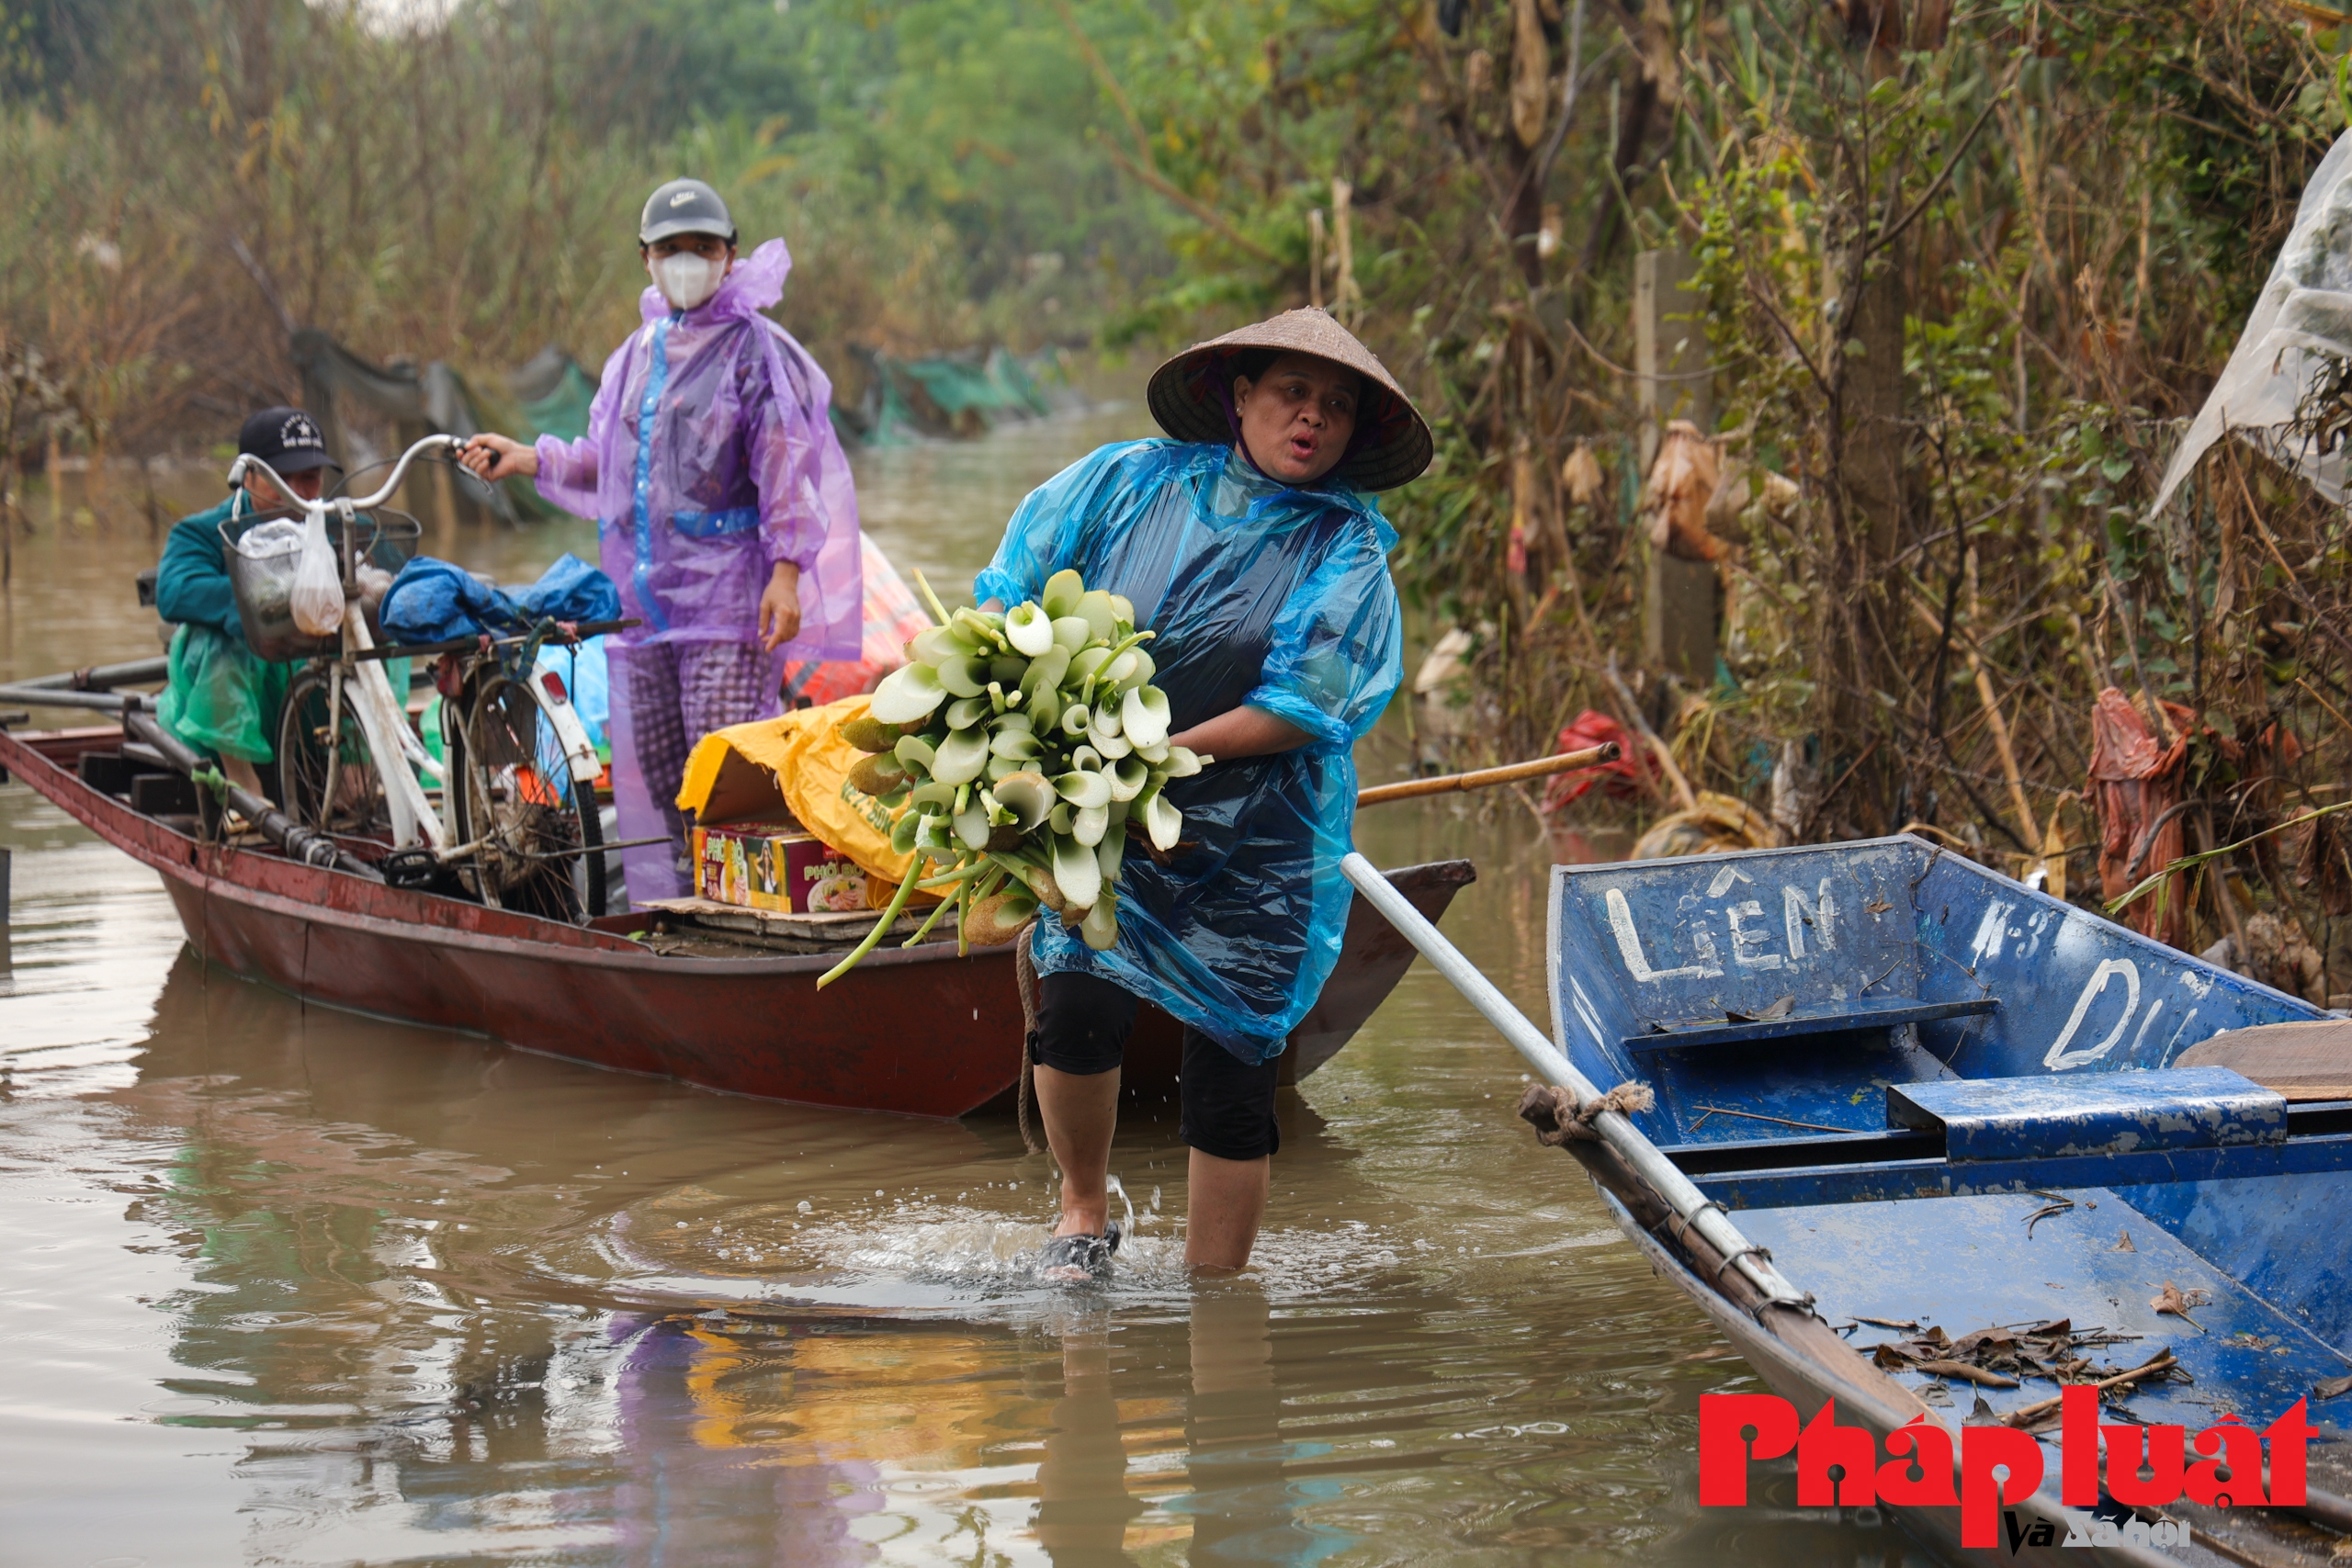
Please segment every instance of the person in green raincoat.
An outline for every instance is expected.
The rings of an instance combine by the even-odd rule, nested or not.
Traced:
[[[266,795],[255,766],[274,761],[276,729],[289,681],[289,666],[263,660],[246,645],[228,573],[219,525],[232,515],[290,504],[265,475],[254,474],[222,502],[175,523],[164,547],[156,584],[156,607],[163,619],[177,626],[169,651],[168,683],[159,704],[158,719],[183,742],[215,758],[229,781],[257,795]],[[280,406],[253,413],[241,427],[238,451],[263,458],[304,500],[318,499],[329,468],[337,468],[313,419],[301,410]]]

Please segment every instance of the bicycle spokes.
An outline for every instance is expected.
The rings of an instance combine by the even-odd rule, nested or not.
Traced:
[[[484,902],[568,919],[602,906],[601,867],[591,884],[585,861],[601,837],[594,822],[594,797],[575,784],[561,746],[530,691],[521,682],[502,675],[484,682],[471,712],[463,777],[465,838],[474,846],[471,878]]]

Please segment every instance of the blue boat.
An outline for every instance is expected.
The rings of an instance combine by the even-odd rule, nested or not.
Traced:
[[[2322,1564],[2352,1559],[2352,1448],[2344,1441],[2352,1376],[2352,1085],[2285,1068],[2334,1052],[2352,1078],[2352,1024],[1907,836],[1833,845],[1555,869],[1550,899],[1550,1039],[1350,857],[1350,877],[1544,1075],[1521,1111],[1584,1164],[1625,1234],[1701,1305],[1803,1422],[1834,1399],[1836,1423],[1887,1436],[1921,1417],[1945,1431],[1957,1481],[1970,1427],[1999,1425],[2040,1441],[2044,1479],[2030,1495],[1998,1501],[2000,1561]],[[2290,1475],[2227,1476],[2239,1503],[2144,1500],[2165,1478],[2098,1470],[2096,1501],[2069,1506],[2062,1484],[2061,1387],[2098,1382],[2109,1450],[2136,1424],[2199,1433],[2230,1416],[2259,1432],[2305,1401],[2305,1501],[2295,1506],[2243,1506]],[[1963,1561],[1960,1507],[1922,1501],[1875,1498],[1939,1553]]]

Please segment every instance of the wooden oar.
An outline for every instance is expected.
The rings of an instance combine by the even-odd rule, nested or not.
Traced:
[[[1614,741],[1601,745],[1507,766],[1378,785],[1360,791],[1356,803],[1359,807],[1396,800],[1471,790],[1540,777],[1616,761],[1622,750]]]

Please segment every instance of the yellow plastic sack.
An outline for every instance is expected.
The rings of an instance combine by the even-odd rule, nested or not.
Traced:
[[[867,755],[839,737],[839,726],[865,715],[870,698],[861,694],[764,720],[722,729],[702,738],[690,755],[676,804],[704,824],[753,820],[783,805],[808,832],[856,863],[868,874],[869,902],[877,908],[886,904],[914,857],[893,852],[888,840],[896,813],[847,784],[848,773]]]

